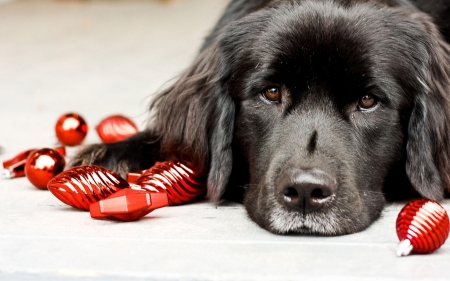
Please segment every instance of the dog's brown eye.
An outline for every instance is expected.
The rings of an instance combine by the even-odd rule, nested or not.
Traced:
[[[376,101],[374,97],[371,95],[365,95],[360,99],[358,103],[358,107],[364,110],[365,109],[369,109],[375,106],[376,105]]]
[[[281,99],[281,91],[276,87],[269,87],[271,88],[266,89],[264,93],[264,97],[270,101],[275,102],[279,102]]]

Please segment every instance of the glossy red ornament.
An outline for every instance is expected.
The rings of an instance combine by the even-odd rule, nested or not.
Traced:
[[[87,165],[72,168],[53,178],[48,184],[48,189],[61,201],[75,208],[89,210],[91,204],[103,199],[124,188],[128,188],[129,184],[116,173],[105,168],[93,165]]]
[[[130,188],[126,188],[119,191],[105,199],[101,200],[98,202],[91,204],[90,209],[91,218],[102,219],[113,219],[125,221],[134,221],[146,215],[152,211],[158,208],[164,207],[168,205],[168,198],[166,193],[157,193],[134,189]]]
[[[53,149],[48,148],[44,148],[31,152],[27,159],[25,166],[25,172],[26,176],[31,183],[35,186],[40,189],[47,189],[47,184],[53,177],[57,175],[63,171],[66,163],[63,155],[62,155],[57,151]]]
[[[69,113],[60,117],[57,122],[55,128],[56,136],[61,143],[68,146],[73,146],[81,144],[86,136],[88,131],[88,126],[84,119],[79,115],[75,113]]]
[[[21,152],[12,158],[7,160],[3,161],[3,166],[4,168],[2,172],[2,178],[6,179],[10,179],[20,177],[24,177],[25,175],[25,166],[27,159],[30,154],[39,149],[31,149]],[[66,152],[64,147],[58,147],[54,149],[59,152],[61,155],[65,156]]]
[[[431,253],[441,247],[445,242],[449,234],[449,217],[446,211],[441,205],[434,201],[429,199],[418,199],[407,204],[400,212],[397,219],[396,224],[397,235],[400,241],[397,253],[398,256],[403,256],[407,255],[412,251],[421,254]]]
[[[113,115],[102,120],[96,129],[101,140],[105,143],[111,143],[123,140],[138,133],[138,130],[135,124],[128,118],[121,115]]]
[[[133,185],[136,181],[146,170],[141,170],[143,171],[135,172],[129,172],[127,175],[127,180],[129,183],[133,183]]]
[[[167,162],[157,162],[154,166],[147,170],[136,180],[135,184],[139,185],[143,188],[151,192],[167,192],[169,203],[169,205],[178,205],[189,201],[205,193],[206,189],[206,185],[204,179],[191,168],[181,162],[173,162],[169,161]]]

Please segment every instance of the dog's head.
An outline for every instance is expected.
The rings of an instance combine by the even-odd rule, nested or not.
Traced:
[[[279,4],[251,14],[225,27],[219,37],[201,53],[192,67],[156,100],[158,124],[157,128],[166,149],[193,163],[201,170],[208,172],[208,196],[217,201],[225,191],[233,168],[233,175],[248,175],[245,205],[250,217],[261,226],[275,233],[307,233],[335,235],[357,232],[365,228],[379,216],[385,200],[384,192],[398,191],[401,185],[410,182],[421,195],[435,199],[442,198],[444,190],[450,183],[450,140],[449,136],[450,106],[450,51],[428,17],[418,12],[397,10],[370,5],[339,6],[331,1],[327,3],[304,1],[300,4]]]

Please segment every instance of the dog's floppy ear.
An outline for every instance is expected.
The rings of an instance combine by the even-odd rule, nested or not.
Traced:
[[[172,157],[191,162],[197,170],[208,174],[207,184],[208,190],[207,196],[213,201],[218,201],[225,191],[228,183],[232,168],[232,145],[234,129],[236,89],[232,88],[233,81],[240,79],[240,75],[248,61],[243,57],[255,38],[256,30],[263,29],[270,15],[270,11],[266,11],[266,16],[251,14],[224,27],[217,38],[209,38],[208,45],[204,47],[190,68],[182,74],[176,83],[158,95],[150,109],[156,111],[150,128],[160,137],[163,152],[168,158]]]
[[[177,82],[159,94],[150,106],[151,110],[155,110],[150,127],[160,138],[163,155],[168,158],[174,158],[190,162],[197,171],[208,175],[207,183],[208,189],[208,197],[214,201],[219,200],[226,188],[232,167],[232,153],[231,149],[235,112],[234,103],[226,88],[227,70],[225,63],[220,54],[216,42],[202,51],[197,57],[190,68],[181,75]]]
[[[419,92],[415,99],[413,108],[409,123],[408,132],[406,170],[411,182],[414,187],[422,196],[437,200],[442,199],[445,190],[450,191],[450,50],[431,21],[423,21],[429,40],[426,47],[428,54],[420,81]]]

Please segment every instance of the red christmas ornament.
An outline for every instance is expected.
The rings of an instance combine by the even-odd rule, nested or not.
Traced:
[[[449,217],[445,209],[435,201],[427,199],[418,199],[409,203],[400,211],[396,223],[397,234],[400,242],[397,252],[398,257],[408,255],[412,250],[416,253],[423,254],[430,253],[436,250],[442,246],[446,240],[449,234]]]
[[[75,167],[66,171],[55,177],[48,183],[48,189],[61,201],[75,208],[89,210],[91,204],[103,199],[124,188],[128,188],[129,184],[117,174],[109,170],[102,167],[91,165]]]
[[[25,165],[27,161],[28,156],[33,152],[37,150],[38,149],[29,149],[18,154],[12,158],[7,160],[3,161],[3,166],[4,168],[2,172],[2,178],[6,179],[10,179],[20,177],[24,177],[25,175]],[[63,147],[58,147],[54,149],[60,153],[60,154],[64,156],[66,155],[65,148]]]
[[[180,162],[157,162],[153,167],[147,170],[134,182],[150,192],[167,192],[169,203],[169,205],[178,205],[189,201],[203,194],[206,190],[206,186],[203,178],[197,173],[186,165]]]
[[[120,141],[138,133],[138,130],[135,124],[128,118],[121,115],[114,115],[104,119],[100,123],[96,128],[99,136],[104,143],[111,143],[115,142]]]
[[[39,150],[33,151],[28,157],[25,166],[25,172],[26,176],[31,183],[40,189],[47,189],[47,183],[55,176],[63,171],[65,166],[65,160],[63,156],[57,151],[53,149],[45,148]]]
[[[146,170],[143,170],[139,172],[129,172],[127,175],[127,180],[129,183],[133,183],[133,185],[136,181]]]
[[[113,219],[125,221],[134,221],[146,215],[152,211],[158,208],[164,207],[168,205],[167,193],[156,193],[143,190],[138,190],[130,188],[126,188],[119,191],[105,199],[101,200],[98,202],[91,204],[90,209],[91,218],[102,219]]]
[[[56,135],[59,141],[63,144],[69,146],[73,146],[81,144],[86,136],[88,131],[88,127],[84,119],[79,115],[75,113],[69,113],[60,117],[57,122],[55,128]]]

